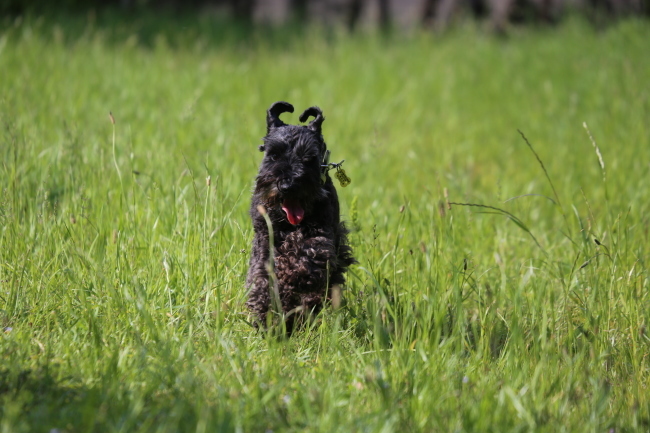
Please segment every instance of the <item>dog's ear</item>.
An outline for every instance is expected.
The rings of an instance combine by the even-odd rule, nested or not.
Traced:
[[[293,113],[294,107],[290,104],[286,102],[282,101],[278,101],[271,105],[271,106],[267,111],[267,134],[272,129],[287,125],[279,119],[280,114],[287,112]]]
[[[321,129],[322,124],[325,119],[320,108],[316,106],[312,106],[304,111],[300,116],[299,119],[301,122],[305,122],[312,115],[315,119],[310,122],[307,127],[313,131],[318,133],[320,135],[322,134]]]

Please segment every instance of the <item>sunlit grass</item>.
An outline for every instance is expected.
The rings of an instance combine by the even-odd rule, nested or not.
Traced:
[[[648,23],[628,20],[599,33],[583,23],[570,21],[555,29],[516,29],[509,39],[490,38],[467,26],[445,35],[394,35],[390,39],[320,30],[271,31],[230,38],[224,28],[212,29],[207,18],[154,21],[149,17],[127,21],[102,16],[56,24],[40,18],[4,23],[0,39],[1,194],[0,199],[0,427],[4,431],[385,431],[645,431],[650,426],[648,253],[650,132]],[[252,233],[248,217],[249,195],[261,156],[256,148],[265,132],[265,109],[276,100],[288,100],[298,108],[319,104],[327,119],[322,127],[334,161],[344,160],[352,185],[338,190],[359,264],[350,270],[343,308],[324,311],[310,328],[286,341],[265,337],[247,324],[244,282]],[[282,119],[297,124],[297,116],[286,113]]]

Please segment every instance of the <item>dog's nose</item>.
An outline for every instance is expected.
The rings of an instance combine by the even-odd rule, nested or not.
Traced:
[[[291,180],[287,179],[283,179],[278,182],[278,189],[281,193],[285,193],[288,192],[292,185],[292,184]]]

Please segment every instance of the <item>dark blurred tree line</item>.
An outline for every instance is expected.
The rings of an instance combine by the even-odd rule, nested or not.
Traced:
[[[495,31],[503,31],[510,22],[556,23],[565,14],[570,11],[586,14],[593,21],[604,22],[619,17],[632,15],[650,17],[650,0],[57,0],[0,0],[0,14],[19,15],[25,13],[58,10],[69,12],[114,8],[129,10],[212,10],[229,15],[243,23],[271,22],[278,23],[304,23],[314,20],[323,20],[329,23],[342,23],[352,31],[365,24],[375,25],[386,31],[396,26],[406,27],[416,25],[442,30],[458,16],[470,16],[486,20]]]

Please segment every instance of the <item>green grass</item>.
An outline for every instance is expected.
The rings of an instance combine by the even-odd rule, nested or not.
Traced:
[[[256,30],[249,38],[210,18],[101,17],[5,20],[0,31],[0,187],[0,432],[125,432],[302,431],[617,432],[650,430],[650,298],[649,291],[650,157],[649,23],[625,20],[601,32],[571,20],[554,29],[515,29],[508,39],[490,38],[468,25],[445,35],[348,36],[325,30]],[[344,308],[324,311],[312,327],[286,341],[265,337],[247,325],[244,282],[252,233],[247,213],[251,187],[261,156],[256,147],[265,131],[265,110],[275,100],[288,100],[301,110],[317,103],[325,112],[324,134],[336,162],[343,159],[353,184],[339,189],[344,215],[354,229],[351,238],[359,264],[349,272]],[[587,124],[606,164],[604,172],[583,121]],[[488,206],[447,206],[447,201]],[[297,123],[297,115],[284,114],[283,120]]]

